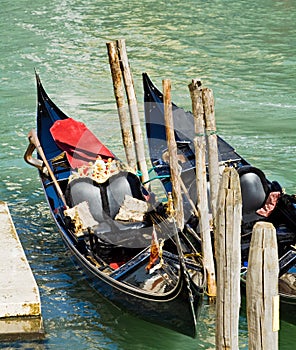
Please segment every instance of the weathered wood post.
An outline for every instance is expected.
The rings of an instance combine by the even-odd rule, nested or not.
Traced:
[[[239,312],[240,306],[240,281],[241,259],[240,234],[241,230],[242,207],[242,203],[239,177],[237,171],[233,168],[225,168],[220,184],[218,196],[218,201],[216,221],[216,240],[217,288],[216,311],[216,350],[227,349],[238,350],[238,345]]]
[[[202,88],[202,95],[204,111],[205,126],[208,142],[208,167],[210,187],[210,202],[213,220],[214,228],[215,232],[215,223],[217,202],[219,186],[219,172],[218,153],[217,138],[215,117],[214,106],[214,101],[213,90],[206,88]]]
[[[257,222],[253,229],[249,254],[246,291],[247,305],[247,313],[249,337],[249,350],[278,350],[279,313],[278,276],[279,272],[276,231],[272,224],[267,222]]]
[[[184,223],[183,202],[180,183],[180,171],[178,163],[177,152],[177,147],[175,139],[174,131],[174,127],[172,113],[171,90],[171,84],[170,80],[164,79],[163,83],[164,116],[169,157],[170,173],[171,180],[172,184],[172,193],[175,212],[175,216],[177,227],[183,231]]]
[[[136,170],[136,162],[133,145],[133,141],[130,124],[130,119],[127,113],[127,110],[125,106],[125,102],[122,77],[119,59],[117,49],[116,42],[110,42],[106,44],[109,58],[109,62],[112,76],[114,93],[117,105],[117,108],[121,127],[122,139],[124,147],[127,163],[132,169]]]
[[[207,272],[207,277],[208,293],[211,302],[216,296],[216,285],[215,270],[211,238],[208,209],[207,186],[206,172],[205,155],[205,141],[204,118],[204,113],[202,99],[202,95],[201,82],[197,80],[193,80],[189,87],[189,89],[192,101],[192,109],[195,125],[195,133],[196,135],[194,139],[195,148],[196,164],[197,201],[199,216],[199,223],[202,241],[202,250],[204,261],[204,265]]]
[[[143,183],[149,180],[147,165],[145,155],[145,149],[138,110],[138,109],[135,91],[133,81],[132,74],[130,68],[126,50],[125,41],[124,39],[116,40],[118,52],[120,60],[126,93],[128,101],[130,115],[132,126],[133,136],[135,145],[135,149],[138,167],[141,172],[141,177]]]

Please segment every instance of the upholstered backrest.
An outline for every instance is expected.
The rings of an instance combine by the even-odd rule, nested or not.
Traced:
[[[115,175],[108,180],[108,184],[106,184],[106,192],[110,217],[114,218],[118,212],[123,202],[126,194],[138,199],[143,200],[143,196],[141,190],[141,184],[137,176],[128,172],[124,172],[117,175]]]
[[[89,208],[92,215],[96,221],[100,222],[104,221],[104,214],[103,205],[100,187],[91,179],[86,177],[82,177],[74,180],[69,183],[66,192],[66,199],[67,203],[71,208],[78,204],[84,201],[88,201]]]
[[[243,220],[248,221],[257,219],[256,210],[260,209],[264,204],[266,200],[269,190],[268,184],[264,174],[261,170],[254,167],[248,166],[244,166],[238,170],[240,178],[241,191],[242,195],[242,204]]]
[[[143,200],[143,196],[141,190],[141,184],[137,176],[128,172],[121,172],[112,176],[104,183],[100,184],[87,177],[81,177],[73,180],[68,184],[66,192],[66,200],[68,205],[72,207],[84,201],[87,201],[89,206],[90,211],[95,220],[99,222],[105,221],[107,217],[114,218],[118,212],[120,207],[124,201],[125,195],[128,195],[138,199]]]

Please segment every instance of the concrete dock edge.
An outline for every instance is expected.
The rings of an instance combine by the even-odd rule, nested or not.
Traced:
[[[4,340],[42,338],[44,335],[44,331],[41,312],[41,304],[39,290],[36,282],[15,228],[7,203],[0,201],[0,269],[0,341]]]

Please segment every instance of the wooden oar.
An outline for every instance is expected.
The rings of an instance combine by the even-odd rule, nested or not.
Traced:
[[[24,158],[27,163],[36,167],[40,170],[42,170],[44,164],[56,188],[57,192],[63,203],[66,208],[67,206],[66,201],[64,195],[58,182],[46,158],[42,148],[36,132],[33,128],[28,134],[28,138],[30,143],[24,156]],[[32,152],[36,149],[42,160],[36,159],[32,157]]]

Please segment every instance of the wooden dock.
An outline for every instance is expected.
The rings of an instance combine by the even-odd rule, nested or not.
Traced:
[[[1,251],[0,258],[0,340],[4,340],[41,338],[44,336],[44,332],[41,311],[41,305],[39,291],[38,287],[21,244],[11,217],[7,203],[0,201],[0,233],[1,237],[0,242]]]

